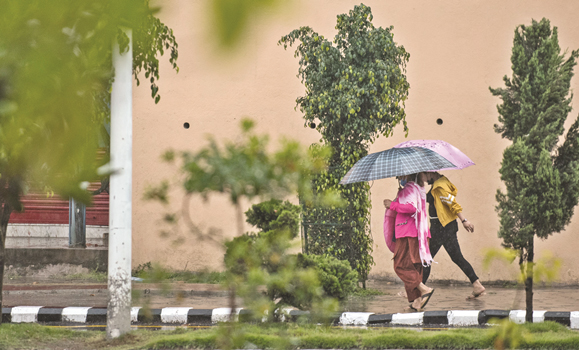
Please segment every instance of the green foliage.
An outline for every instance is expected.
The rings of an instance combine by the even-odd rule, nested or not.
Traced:
[[[278,199],[298,192],[304,199],[319,200],[312,196],[310,176],[326,168],[327,149],[319,148],[306,151],[296,141],[283,140],[279,150],[269,153],[268,136],[260,136],[253,133],[254,122],[245,118],[241,123],[242,138],[236,142],[227,142],[221,147],[214,138],[209,138],[209,145],[194,153],[184,152],[180,154],[183,163],[184,177],[183,185],[188,194],[198,194],[208,200],[209,194],[218,193],[226,194],[238,213],[238,236],[225,243],[226,251],[224,258],[226,273],[224,284],[230,292],[230,309],[235,311],[235,296],[242,296],[246,307],[253,312],[253,317],[260,319],[265,313],[270,320],[280,320],[283,316],[282,308],[288,305],[316,310],[324,314],[324,308],[337,306],[322,299],[322,290],[314,270],[297,268],[297,256],[287,254],[291,239],[296,236],[299,217],[299,208],[287,202],[283,203]],[[249,221],[263,229],[269,229],[258,234],[242,234],[241,200],[251,200],[257,197],[272,201],[252,207],[248,212]],[[158,187],[149,189],[148,197],[167,203],[169,184],[165,182]],[[231,323],[224,328],[225,336],[219,336],[223,348],[235,347],[235,343],[227,342],[227,338],[233,339],[237,333],[237,326]],[[166,152],[164,158],[168,161],[175,161],[174,152]],[[330,194],[327,199],[335,205],[339,205]],[[199,238],[208,238],[202,234]]]
[[[256,235],[245,234],[226,243],[225,265],[229,276],[227,283],[235,285],[238,294],[243,297],[247,307],[254,312],[255,317],[259,319],[266,313],[270,320],[279,321],[283,314],[283,307],[292,306],[301,309],[310,309],[322,303],[322,290],[315,269],[301,267],[298,263],[296,255],[288,254],[287,250],[290,246],[290,235],[288,230],[279,229],[260,233]],[[266,291],[260,291],[264,286]]]
[[[138,277],[142,277],[143,274],[147,273],[153,269],[153,266],[151,262],[150,261],[143,264],[139,264],[137,267],[133,268],[131,272],[132,276]]]
[[[316,270],[322,286],[326,295],[330,297],[342,300],[353,293],[357,287],[358,275],[356,271],[352,269],[348,262],[339,260],[331,256],[310,255],[304,254],[298,254],[299,266],[306,268],[312,268]]]
[[[301,210],[300,206],[295,205],[287,201],[283,201],[275,199],[270,200],[253,205],[249,210],[245,212],[247,222],[264,232],[273,230],[288,229],[293,240],[299,233],[300,216]]]
[[[145,17],[142,25],[136,28],[133,34],[134,39],[133,52],[133,71],[134,77],[138,86],[140,83],[138,76],[143,69],[145,72],[144,77],[150,81],[151,97],[158,103],[161,97],[158,92],[159,88],[156,83],[159,79],[159,64],[158,55],[164,55],[166,49],[170,52],[169,61],[175,71],[180,72],[177,65],[178,53],[178,45],[172,30],[153,15],[149,15]]]
[[[303,309],[312,309],[313,315],[323,319],[325,314],[315,315],[321,310],[327,309],[334,310],[335,304],[324,301],[322,297],[343,299],[354,291],[358,277],[346,261],[340,261],[332,257],[294,255],[287,252],[291,245],[289,241],[297,237],[300,207],[285,201],[271,200],[254,205],[246,212],[247,222],[263,230],[255,234],[245,234],[226,243],[225,265],[230,276],[239,281],[237,288],[256,317],[266,312],[272,320],[280,320],[283,306],[291,306]],[[265,285],[265,293],[259,293],[259,288]]]
[[[567,134],[563,144],[557,147],[557,141],[564,132],[564,123],[571,108],[570,82],[579,52],[573,50],[567,60],[560,51],[557,27],[552,28],[546,18],[539,22],[533,21],[531,26],[519,25],[515,31],[511,61],[513,69],[513,78],[504,77],[506,88],[490,89],[492,94],[502,99],[502,104],[498,106],[499,124],[495,125],[495,130],[514,143],[504,151],[500,173],[507,192],[497,191],[498,210],[501,222],[500,236],[504,241],[504,245],[517,250],[526,248],[530,239],[535,235],[545,239],[554,232],[560,232],[569,222],[579,197],[579,154],[577,126],[577,119]]]
[[[239,324],[235,323],[230,323],[225,325],[219,325],[216,332],[215,345],[218,349],[241,349],[245,344],[244,337],[245,339],[245,334],[242,328]]]
[[[370,8],[362,4],[347,13],[337,16],[337,34],[331,42],[308,27],[302,27],[281,38],[278,44],[286,48],[299,41],[294,55],[300,59],[298,75],[306,87],[306,94],[295,101],[304,115],[306,127],[315,124],[322,137],[321,142],[331,147],[333,152],[329,170],[314,179],[314,190],[322,192],[329,189],[336,189],[347,202],[347,207],[326,209],[307,205],[304,210],[304,223],[308,231],[307,253],[332,255],[342,260],[348,260],[351,266],[357,270],[361,279],[365,281],[373,261],[369,219],[370,206],[368,183],[361,183],[342,186],[338,184],[347,171],[361,158],[368,154],[368,145],[380,135],[390,136],[395,126],[402,123],[407,133],[404,106],[409,87],[405,73],[409,54],[393,40],[392,28],[376,28],[371,22],[373,18]]]
[[[300,67],[298,75],[306,86],[306,95],[297,99],[298,106],[303,113],[307,125],[318,120],[317,128],[325,140],[333,144],[340,141],[353,146],[372,141],[379,135],[390,135],[394,126],[401,122],[405,123],[404,102],[407,98],[409,85],[405,75],[405,67],[409,57],[403,46],[399,46],[393,41],[392,27],[388,28],[375,27],[371,22],[373,18],[370,8],[362,4],[345,14],[338,15],[336,28],[338,32],[332,43],[308,27],[302,27],[281,38],[279,44],[286,47],[300,41],[296,49],[296,56],[300,58]]]
[[[518,256],[518,252],[512,249],[501,249],[489,248],[484,251],[483,257],[483,269],[488,270],[490,269],[490,266],[493,261],[497,261],[502,262],[508,264],[512,263],[516,258]]]
[[[19,209],[19,196],[28,181],[42,188],[46,185],[63,197],[74,197],[85,202],[90,202],[90,193],[81,188],[80,183],[98,179],[96,156],[102,125],[109,117],[110,93],[114,73],[112,69],[112,43],[118,39],[122,47],[126,47],[128,37],[121,32],[120,28],[132,28],[134,35],[134,58],[135,75],[144,70],[146,75],[151,75],[151,88],[157,90],[154,79],[158,79],[158,56],[165,49],[171,50],[171,62],[176,69],[177,45],[169,29],[156,18],[147,0],[113,1],[64,0],[46,1],[4,1],[0,13],[0,83],[0,170],[2,178],[13,190],[2,194],[2,199],[11,203],[15,209]],[[149,37],[153,32],[159,34],[154,38]],[[158,92],[152,95],[158,100]]]
[[[516,28],[511,58],[513,73],[512,78],[504,77],[505,88],[490,89],[492,95],[502,98],[502,104],[497,107],[499,114],[499,124],[495,124],[495,131],[514,143],[504,150],[500,173],[507,192],[497,190],[496,199],[498,203],[496,209],[500,218],[499,236],[503,241],[503,246],[519,251],[519,263],[524,276],[527,296],[527,321],[532,321],[532,295],[534,260],[534,236],[545,239],[555,232],[560,232],[570,221],[579,199],[579,117],[573,124],[568,132],[562,145],[556,145],[564,132],[564,124],[571,109],[570,81],[579,51],[572,51],[567,59],[561,52],[558,41],[558,32],[556,26],[552,29],[549,21],[544,18],[539,22],[533,20],[531,26],[520,25]]]
[[[221,48],[231,48],[240,42],[242,37],[250,23],[256,19],[266,8],[270,8],[281,2],[281,0],[246,0],[242,1],[234,0],[210,0],[211,27],[212,33],[215,33],[217,42]]]
[[[494,348],[499,350],[506,349],[517,349],[523,337],[522,333],[523,327],[513,322],[509,318],[501,320],[492,320],[491,323],[499,325],[494,328],[495,333]]]

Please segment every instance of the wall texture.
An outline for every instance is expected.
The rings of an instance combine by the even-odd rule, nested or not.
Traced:
[[[294,110],[296,98],[305,90],[297,77],[298,63],[291,50],[285,51],[275,44],[280,37],[301,26],[307,25],[328,38],[334,37],[336,15],[349,11],[359,2],[340,0],[294,0],[267,12],[255,22],[238,50],[224,53],[216,50],[208,25],[205,0],[167,0],[162,3],[161,19],[174,30],[179,44],[179,74],[175,74],[165,62],[161,70],[160,91],[162,98],[157,106],[153,102],[146,84],[135,88],[134,110],[133,265],[156,260],[176,268],[199,269],[221,269],[223,251],[218,244],[200,240],[188,230],[182,219],[178,232],[163,238],[160,232],[165,229],[161,219],[165,212],[186,212],[201,231],[210,233],[217,241],[235,234],[235,212],[224,197],[215,196],[206,202],[193,196],[183,208],[183,193],[173,190],[171,206],[142,201],[143,194],[148,185],[167,179],[176,182],[177,168],[163,163],[159,155],[166,149],[195,150],[204,145],[208,134],[221,138],[236,139],[240,119],[246,115],[258,122],[258,131],[270,133],[273,146],[282,137],[297,139],[307,145],[320,139],[317,131],[305,128],[300,112]],[[493,124],[497,122],[496,106],[500,101],[491,95],[487,87],[502,87],[502,76],[511,75],[510,54],[515,26],[546,17],[559,29],[560,47],[571,50],[579,47],[579,24],[575,15],[579,10],[579,2],[572,0],[563,1],[521,0],[505,1],[415,0],[409,1],[370,0],[363,2],[372,8],[375,26],[394,26],[395,40],[411,54],[407,73],[411,88],[406,107],[409,130],[408,139],[444,139],[465,152],[477,164],[464,170],[445,172],[459,189],[458,198],[466,215],[475,226],[475,233],[469,233],[460,227],[459,238],[463,252],[483,280],[512,279],[518,268],[494,263],[489,271],[481,269],[484,249],[501,247],[497,232],[499,225],[495,209],[495,191],[502,186],[498,175],[503,149],[509,144],[493,131]],[[374,257],[376,264],[370,273],[375,276],[394,276],[391,257],[382,236],[383,199],[395,197],[396,181],[388,179],[372,183],[372,234],[375,242]],[[573,252],[579,221],[577,217],[565,231],[537,244],[538,258],[550,250],[563,260],[562,281],[569,283],[579,283],[578,258]],[[443,251],[436,256],[432,279],[468,280]],[[391,138],[380,137],[371,147],[370,152],[383,150],[405,140],[402,129],[397,129]],[[578,77],[572,79],[572,88],[577,91]],[[579,111],[574,110],[568,119],[574,119]],[[186,240],[174,242],[179,234]],[[183,128],[184,122],[190,123],[190,129]]]

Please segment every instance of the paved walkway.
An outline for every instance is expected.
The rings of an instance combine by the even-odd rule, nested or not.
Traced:
[[[458,286],[440,285],[429,283],[429,286],[435,288],[435,292],[425,310],[483,310],[487,309],[506,310],[518,310],[525,309],[525,290],[511,287],[486,286],[487,290],[486,294],[474,300],[466,300],[472,291],[470,286]],[[368,287],[382,291],[384,295],[368,298],[357,298],[349,300],[346,311],[362,311],[378,313],[386,313],[403,312],[407,306],[407,300],[398,296],[397,292],[405,290],[402,285],[389,284],[374,281],[369,283]],[[534,310],[559,311],[579,311],[579,287],[569,287],[549,288],[539,287],[534,288]]]
[[[4,307],[25,306],[68,307],[72,306],[89,307],[106,307],[108,294],[106,284],[90,282],[64,283],[49,283],[45,281],[10,284],[10,280],[5,282],[3,297]],[[161,285],[134,282],[133,287],[133,306],[143,306],[147,305],[151,308],[182,307],[190,307],[198,309],[214,309],[228,306],[227,293],[221,290],[219,285],[203,284],[171,283],[165,293]],[[525,292],[516,288],[487,287],[487,294],[475,300],[465,300],[472,290],[467,286],[456,286],[429,284],[437,290],[426,308],[427,311],[444,310],[525,310]],[[396,294],[404,289],[402,285],[370,280],[366,286],[383,291],[383,295],[361,298],[351,298],[347,300],[342,311],[357,312],[369,312],[381,314],[405,312],[408,305],[406,300]],[[534,293],[534,310],[555,311],[579,311],[579,288],[575,286],[554,288],[536,287]],[[241,300],[237,304],[242,306]]]

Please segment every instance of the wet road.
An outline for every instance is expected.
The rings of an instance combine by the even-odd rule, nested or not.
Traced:
[[[486,310],[490,309],[507,310],[518,310],[525,309],[525,293],[524,289],[487,286],[486,294],[478,298],[471,300],[466,299],[472,291],[472,287],[464,286],[454,286],[429,284],[436,289],[425,310]],[[348,300],[345,311],[360,311],[373,312],[378,314],[402,312],[407,305],[406,299],[397,295],[398,292],[404,292],[403,285],[389,285],[382,282],[371,282],[367,286],[381,291],[385,294],[369,298],[352,298]],[[579,311],[579,288],[575,287],[551,288],[534,288],[534,310],[559,311]]]
[[[71,306],[106,307],[108,293],[105,284],[90,284],[76,283],[59,284],[37,283],[33,284],[18,284],[6,286],[3,294],[5,307],[16,306],[31,306],[64,307]],[[166,292],[158,285],[133,283],[133,306],[143,306],[147,305],[151,308],[178,307],[190,307],[198,309],[211,309],[229,306],[226,293],[217,285],[175,283],[171,284]],[[506,310],[525,309],[525,291],[515,288],[507,288],[487,286],[487,294],[474,300],[465,300],[471,291],[470,287],[431,284],[436,290],[426,309],[431,311],[440,310],[486,310],[491,309]],[[402,285],[370,280],[366,286],[382,291],[383,295],[362,298],[358,297],[347,299],[342,311],[363,312],[370,312],[381,314],[404,312],[409,303],[403,298],[396,294],[404,290]],[[536,287],[534,293],[534,309],[550,311],[579,311],[579,288],[575,286],[556,288]],[[243,305],[240,300],[237,305]]]

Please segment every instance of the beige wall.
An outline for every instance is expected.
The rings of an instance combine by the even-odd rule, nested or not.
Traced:
[[[253,27],[241,50],[227,57],[217,56],[206,28],[204,1],[182,0],[165,0],[160,16],[174,31],[179,44],[179,74],[175,74],[165,62],[162,67],[160,84],[161,102],[155,106],[145,85],[135,89],[134,164],[133,265],[158,260],[175,268],[202,269],[220,269],[223,251],[215,244],[200,241],[180,227],[181,233],[189,236],[185,243],[171,244],[169,239],[160,237],[162,213],[181,209],[182,193],[174,191],[172,206],[168,208],[141,200],[146,186],[164,179],[177,180],[176,169],[161,162],[158,156],[166,149],[195,150],[205,144],[205,135],[211,134],[218,138],[236,138],[240,117],[249,116],[258,121],[258,129],[271,135],[273,141],[285,136],[300,140],[306,146],[319,138],[316,131],[304,127],[300,112],[294,110],[296,97],[303,94],[303,87],[297,77],[298,61],[292,53],[275,44],[280,37],[301,26],[307,25],[328,38],[333,37],[336,15],[347,12],[360,2],[331,0],[294,0],[276,11],[268,11]],[[497,215],[494,210],[496,189],[501,187],[498,171],[504,148],[509,144],[493,131],[493,124],[497,122],[496,104],[500,102],[490,94],[487,87],[502,87],[502,77],[510,74],[510,54],[515,26],[546,17],[558,28],[561,48],[579,49],[579,2],[574,0],[562,1],[492,1],[430,0],[398,1],[377,0],[363,2],[372,8],[375,26],[394,26],[395,40],[409,51],[408,78],[411,88],[406,107],[410,139],[443,139],[455,145],[473,159],[476,165],[463,170],[445,172],[459,189],[458,199],[470,221],[475,224],[475,234],[460,228],[459,237],[463,252],[483,280],[512,279],[516,266],[505,267],[495,263],[491,271],[482,271],[483,249],[500,247]],[[386,248],[382,234],[383,198],[394,198],[396,191],[395,181],[388,179],[374,182],[372,186],[372,232],[375,243],[373,275],[393,276],[391,254]],[[219,229],[224,237],[233,237],[235,230],[235,213],[225,198],[216,196],[205,203],[195,196],[190,203],[190,218],[204,230]],[[578,258],[571,250],[576,247],[579,219],[575,219],[567,230],[537,244],[539,258],[548,249],[563,259],[562,279],[567,282],[579,283]],[[466,281],[466,277],[450,260],[444,251],[434,259],[439,263],[433,267],[432,278]],[[370,152],[383,150],[405,140],[401,129],[397,129],[391,138],[380,137],[371,147]],[[572,80],[572,88],[577,91],[578,77]],[[182,127],[185,121],[192,125],[188,131]],[[436,118],[444,119],[442,125],[436,125]],[[575,108],[570,116],[575,118],[579,111]]]

